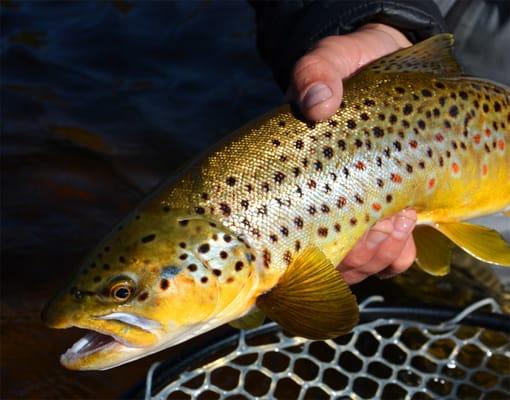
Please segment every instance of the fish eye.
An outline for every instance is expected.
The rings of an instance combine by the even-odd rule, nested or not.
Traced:
[[[129,299],[133,294],[135,290],[133,282],[128,278],[123,277],[121,280],[117,280],[111,284],[110,289],[110,295],[115,301],[119,302],[123,302]]]

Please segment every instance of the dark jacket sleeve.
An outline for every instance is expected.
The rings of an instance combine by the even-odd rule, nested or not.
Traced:
[[[438,8],[432,0],[330,0],[311,0],[270,2],[253,0],[249,1],[256,10],[257,36],[257,46],[265,62],[272,68],[275,79],[282,89],[287,88],[293,66],[298,59],[313,47],[316,42],[327,36],[348,33],[369,22],[377,22],[387,24],[399,30],[412,42],[416,42],[438,33],[445,31],[445,24]]]

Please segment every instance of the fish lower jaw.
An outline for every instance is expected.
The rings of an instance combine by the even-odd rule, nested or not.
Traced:
[[[141,350],[140,346],[131,345],[111,335],[106,334],[93,331],[89,331],[88,333],[72,345],[60,358],[60,363],[66,368],[74,370],[87,370],[87,360],[101,353],[124,353],[136,350]],[[95,366],[89,369],[97,369]]]

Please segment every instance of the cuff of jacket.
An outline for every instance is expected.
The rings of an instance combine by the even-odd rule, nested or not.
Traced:
[[[445,23],[435,3],[430,0],[393,0],[355,0],[333,1],[324,0],[297,5],[289,7],[288,3],[285,11],[278,10],[278,5],[257,7],[257,20],[258,28],[257,45],[264,60],[271,66],[275,78],[280,87],[284,90],[288,87],[292,70],[296,61],[313,47],[315,43],[324,37],[349,33],[368,22],[377,22],[386,24],[399,30],[412,42],[416,42],[445,31]]]

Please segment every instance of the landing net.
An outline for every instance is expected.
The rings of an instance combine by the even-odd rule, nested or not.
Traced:
[[[447,322],[435,325],[404,319],[379,319],[360,324],[348,335],[333,340],[313,341],[285,335],[277,324],[271,323],[249,331],[241,331],[231,337],[201,350],[179,364],[154,364],[148,372],[145,393],[145,399],[251,399],[255,398],[302,399],[368,399],[372,398],[417,400],[441,398],[497,399],[510,398],[510,335],[506,332],[463,324],[481,309],[499,313],[499,305],[487,298],[472,305]],[[369,305],[382,299],[372,296],[361,305],[361,314],[370,309]]]

